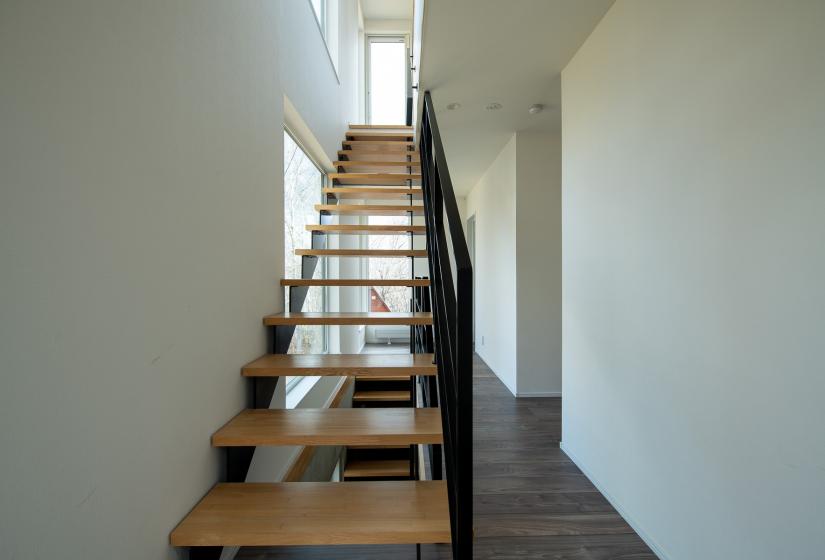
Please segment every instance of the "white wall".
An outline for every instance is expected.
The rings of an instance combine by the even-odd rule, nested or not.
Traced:
[[[408,35],[412,33],[412,19],[364,19],[364,30],[366,34],[384,35],[399,34]]]
[[[293,104],[325,150],[329,160],[320,163],[328,165],[337,158],[336,153],[349,123],[358,120],[358,9],[356,0],[338,0],[337,23],[339,45],[337,49],[337,73],[326,44],[320,35],[317,22],[308,1],[294,0],[278,2],[281,43],[281,79],[285,94]]]
[[[825,502],[825,374],[825,163],[821,154],[825,143],[825,33],[825,3],[817,1],[730,0],[726,2],[617,1],[563,73],[564,447],[665,559],[678,560],[740,558],[806,560],[821,558],[825,545],[822,507]]]
[[[525,131],[516,134],[516,211],[517,313],[517,390],[519,396],[560,396],[562,379],[561,300],[561,141],[559,133]]]
[[[476,215],[476,260],[473,271],[475,276],[475,324],[476,351],[512,392],[516,393],[517,346],[516,335],[516,148],[516,138],[514,134],[468,196],[466,206],[467,218]]]
[[[95,0],[5,2],[0,7],[0,303],[0,553],[3,558],[176,558],[167,535],[220,475],[225,455],[209,446],[210,435],[244,406],[248,383],[239,376],[240,367],[266,350],[261,315],[283,309],[277,282],[283,272],[282,113],[286,92],[332,156],[356,105],[355,78],[346,78],[348,44],[340,46],[342,87],[330,70],[317,71],[320,35],[300,36],[301,61],[285,55],[283,28],[291,41],[311,14],[308,2],[223,2],[215,0],[115,3]],[[347,25],[356,3],[342,2],[342,27]]]
[[[561,387],[561,146],[559,133],[525,131],[514,134],[467,197],[458,201],[466,234],[466,220],[476,214],[475,276],[476,351],[511,391],[516,396],[560,396]]]

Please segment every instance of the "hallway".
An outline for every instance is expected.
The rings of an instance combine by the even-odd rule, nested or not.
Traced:
[[[474,358],[474,481],[476,538],[473,557],[483,559],[624,560],[648,560],[656,557],[598,491],[558,447],[561,434],[561,400],[556,398],[514,398],[479,357]],[[414,546],[390,546],[288,547],[277,549],[246,548],[236,557],[243,560],[279,560],[288,558],[363,559],[375,560],[391,558],[401,560],[416,558]],[[447,546],[422,546],[422,559],[427,560],[445,560],[449,558]]]

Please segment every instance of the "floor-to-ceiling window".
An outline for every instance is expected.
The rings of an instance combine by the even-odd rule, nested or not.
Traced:
[[[321,203],[324,174],[289,133],[284,131],[284,205],[285,243],[285,278],[301,278],[302,257],[295,255],[295,249],[311,247],[311,232],[306,230],[306,225],[317,223],[319,214],[314,205]],[[297,327],[289,349],[289,353],[324,353],[327,347],[327,330],[324,326],[302,325]],[[323,287],[311,287],[301,311],[324,311],[325,292]],[[314,277],[323,277],[324,271],[325,259],[320,259]],[[287,389],[298,380],[290,378],[287,382]],[[289,304],[289,292],[287,291],[287,309]]]
[[[402,286],[377,286],[367,287],[368,311],[379,312],[410,312],[411,288]],[[376,257],[367,259],[367,274],[369,279],[409,279],[412,273],[412,263],[410,257]],[[411,248],[409,234],[399,234],[397,235],[370,235],[368,241],[368,249],[397,250],[407,250]],[[402,326],[382,326],[380,327],[368,327],[366,333],[366,342],[385,342],[391,340],[409,339],[409,328]],[[368,225],[409,225],[409,216],[371,216],[367,218]]]
[[[368,258],[368,273],[370,279],[409,279],[411,274],[411,259],[407,257],[397,257],[385,258]],[[391,312],[410,312],[410,288],[401,286],[373,286],[376,294]],[[408,233],[398,235],[375,235],[369,236],[369,249],[396,250],[405,250],[410,249],[410,241]],[[403,216],[369,216],[368,225],[409,225],[409,218]]]
[[[367,105],[368,121],[372,124],[386,124],[399,125],[406,122],[407,77],[408,62],[406,45],[404,36],[367,36]]]

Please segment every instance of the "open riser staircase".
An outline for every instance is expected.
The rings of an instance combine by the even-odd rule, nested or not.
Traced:
[[[226,481],[214,486],[170,534],[171,545],[189,548],[190,558],[218,559],[225,547],[258,546],[451,543],[454,559],[472,558],[472,503],[471,268],[429,94],[425,95],[425,111],[416,143],[412,127],[351,125],[323,191],[324,203],[317,206],[319,221],[306,227],[312,234],[311,246],[295,250],[302,260],[301,278],[281,279],[281,286],[289,292],[289,310],[262,318],[269,335],[269,353],[241,367],[251,386],[249,405],[212,435],[211,446],[226,449]],[[298,325],[407,326],[410,330],[410,353],[374,354],[287,354]],[[343,482],[245,482],[257,446],[346,447]],[[366,288],[378,285],[409,287],[411,307],[410,312],[303,312],[309,288],[316,286],[360,286]],[[276,385],[283,376],[342,376],[354,383],[352,407],[270,409]],[[320,258],[427,258],[429,276],[378,280],[313,278]],[[426,249],[379,250],[332,248],[328,242],[332,235],[388,235],[425,236]],[[401,215],[409,217],[408,225],[378,225],[338,224],[335,216]],[[414,216],[423,216],[424,225],[414,222]]]

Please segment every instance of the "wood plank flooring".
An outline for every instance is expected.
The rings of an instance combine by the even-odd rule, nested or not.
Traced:
[[[514,398],[477,356],[474,371],[474,478],[476,539],[473,557],[480,559],[521,560],[656,560],[655,556],[607,501],[558,447],[561,434],[561,399],[543,398]],[[242,560],[271,560],[323,558],[333,560],[414,560],[416,547],[408,545],[373,546],[244,548],[237,557]],[[427,560],[449,560],[449,547],[441,545],[422,545],[422,559]]]

